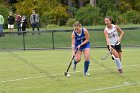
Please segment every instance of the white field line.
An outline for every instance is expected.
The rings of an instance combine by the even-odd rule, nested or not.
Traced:
[[[91,90],[84,91],[78,92],[75,93],[87,93],[92,92],[101,91],[105,90],[114,89],[127,86],[132,86],[133,84],[128,83],[130,82],[125,82],[124,84],[111,86],[98,88]]]
[[[10,80],[4,80],[0,82],[2,83],[7,82],[11,82],[24,80],[32,79],[37,78],[42,78],[46,76],[39,76],[37,77],[28,77],[15,79],[10,79],[12,80],[8,79]]]
[[[0,81],[0,83],[11,82],[19,81],[23,80],[34,79],[47,77],[45,75],[43,76],[33,76],[21,78],[16,79],[12,79],[4,80]],[[60,76],[64,74],[62,73],[60,74],[53,74],[48,76]],[[136,65],[131,65],[129,66],[122,66],[126,68],[129,67],[136,67]],[[101,68],[99,69],[91,69],[88,71],[97,70],[102,70],[106,68]],[[79,73],[83,71],[77,71],[75,72],[69,72],[72,73]]]

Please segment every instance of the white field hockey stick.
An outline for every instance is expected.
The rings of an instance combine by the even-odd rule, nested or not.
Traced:
[[[105,60],[109,57],[110,53],[113,57],[115,56],[111,54],[113,53],[111,53],[113,48],[111,46],[111,50],[110,48],[109,52],[107,52],[105,56],[101,57],[101,60]],[[121,44],[119,43],[121,42],[117,42],[114,46]]]

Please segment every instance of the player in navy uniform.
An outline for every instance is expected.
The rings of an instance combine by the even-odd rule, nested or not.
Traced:
[[[76,49],[77,47],[78,49],[78,50],[75,56],[75,58],[73,64],[73,68],[74,72],[76,70],[76,66],[79,61],[80,63],[82,53],[83,51],[85,61],[84,64],[84,75],[90,75],[88,72],[88,70],[90,62],[90,43],[89,41],[90,37],[88,32],[86,28],[82,28],[82,25],[78,22],[76,22],[73,24],[74,30],[71,37],[72,37],[72,54],[74,54],[74,52]]]
[[[120,43],[122,38],[124,34],[124,33],[120,27],[116,25],[112,24],[112,18],[110,17],[106,17],[104,21],[106,25],[106,26],[104,30],[104,34],[106,39],[108,49],[110,50],[111,48],[112,52],[111,50],[111,54],[113,54],[114,58],[114,60],[118,69],[119,73],[120,73],[124,72],[122,71],[121,56],[121,52],[122,52]],[[120,34],[121,35],[118,35],[118,31]]]

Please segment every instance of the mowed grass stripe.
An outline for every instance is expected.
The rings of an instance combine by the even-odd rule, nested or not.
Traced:
[[[107,60],[103,61],[100,61],[100,57],[106,52],[106,49],[91,49],[91,56],[99,61],[99,63],[98,63],[91,61],[90,69],[91,71],[89,72],[93,75],[91,77],[87,77],[83,76],[83,62],[79,63],[77,69],[78,73],[71,73],[71,77],[69,78],[66,77],[62,74],[66,69],[68,65],[71,58],[71,50],[57,50],[51,51],[53,50],[35,51],[11,51],[14,53],[24,58],[30,62],[36,65],[40,68],[48,72],[48,76],[47,76],[43,73],[39,73],[38,71],[31,67],[27,65],[22,63],[18,60],[12,56],[7,56],[5,55],[9,55],[8,52],[0,52],[0,54],[2,57],[0,60],[0,70],[4,70],[0,72],[0,81],[3,81],[0,85],[0,92],[4,91],[7,93],[72,93],[91,90],[96,89],[109,87],[111,86],[124,84],[124,83],[128,81],[117,76],[118,74],[116,67],[114,63],[111,59],[110,56]],[[124,48],[123,51],[123,56],[122,60],[123,62],[123,66],[133,66],[131,67],[124,67],[124,76],[136,82],[140,81],[139,76],[140,78],[139,71],[140,71],[138,58],[140,49],[138,48]],[[130,86],[104,90],[100,91],[96,91],[96,93],[132,93],[133,90],[134,92],[135,93],[139,93],[139,91],[140,85],[135,85],[137,86]],[[109,70],[104,69],[100,64],[101,63],[109,67],[113,72],[112,74]],[[10,81],[4,82],[4,79],[5,80],[12,80]],[[43,61],[46,59],[48,61]],[[9,70],[7,72],[7,69],[11,69]],[[69,71],[72,72],[72,69]],[[54,74],[58,74],[59,75],[54,75]],[[4,56],[2,56],[3,54],[4,53]],[[11,61],[9,60],[12,59]],[[30,78],[33,77],[35,78]]]

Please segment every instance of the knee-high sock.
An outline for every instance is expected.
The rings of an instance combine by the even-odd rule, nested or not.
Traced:
[[[114,58],[114,60],[118,69],[122,69],[122,66],[121,62],[119,58]]]
[[[84,73],[88,72],[88,68],[89,68],[90,61],[85,61],[84,66]]]
[[[74,64],[78,64],[77,63],[74,59]]]

